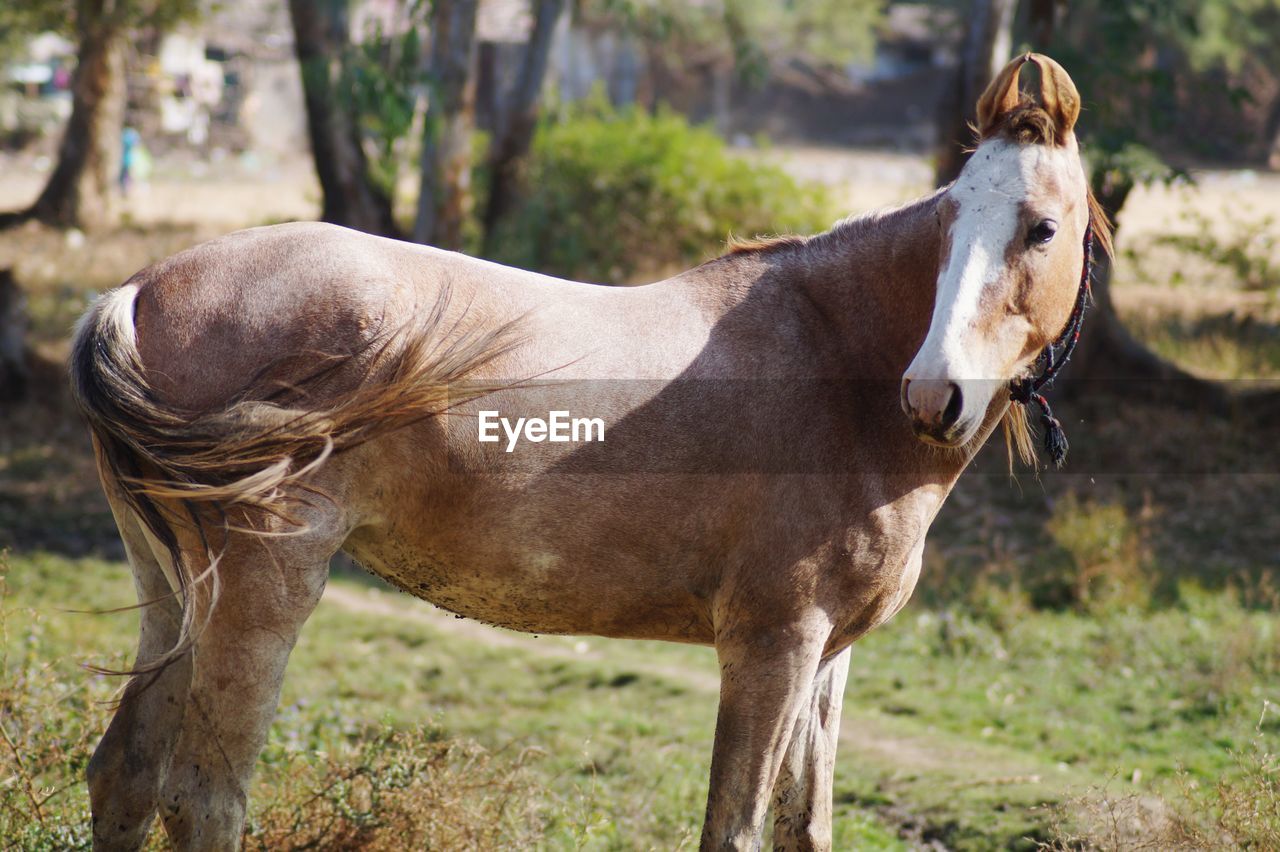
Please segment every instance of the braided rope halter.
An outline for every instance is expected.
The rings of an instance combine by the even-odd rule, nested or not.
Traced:
[[[1044,429],[1043,444],[1055,468],[1063,468],[1069,447],[1061,422],[1053,416],[1049,403],[1041,391],[1049,386],[1070,359],[1078,342],[1085,312],[1091,295],[1090,282],[1093,264],[1093,230],[1090,224],[1086,228],[1083,240],[1084,258],[1080,282],[1073,310],[1063,332],[1041,352],[1035,363],[1041,366],[1038,374],[1010,381],[1009,388],[1011,401],[1029,408],[1033,403],[1040,408],[1042,425]]]

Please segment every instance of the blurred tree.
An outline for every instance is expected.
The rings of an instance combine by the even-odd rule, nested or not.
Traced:
[[[565,8],[564,0],[536,0],[534,24],[517,79],[516,85],[506,109],[502,110],[500,122],[490,146],[489,163],[489,193],[482,221],[486,255],[493,251],[493,236],[498,221],[512,210],[519,192],[520,168],[531,146],[537,122],[540,100],[554,34]]]
[[[29,323],[24,295],[18,285],[11,268],[0,268],[0,401],[12,403],[26,396],[30,377],[29,361],[30,357],[26,336]]]
[[[321,218],[325,221],[375,234],[394,236],[399,234],[393,218],[389,192],[378,186],[371,180],[368,160],[363,147],[352,68],[354,49],[351,38],[348,0],[288,0],[302,80],[312,154],[323,197]]]
[[[713,82],[712,98],[718,130],[728,132],[728,112],[734,82],[758,83],[768,78],[772,66],[798,60],[813,66],[841,69],[852,61],[866,59],[874,53],[877,29],[887,0],[715,0],[693,3],[682,0],[581,0],[580,11],[589,22],[622,30],[640,38],[653,75],[675,79],[693,70],[709,71]]]
[[[122,0],[80,0],[75,5],[75,28],[78,39],[77,64],[71,80],[72,110],[59,150],[57,164],[49,180],[29,212],[31,216],[47,223],[63,227],[101,227],[112,219],[113,184],[120,168],[120,141],[125,103],[124,54],[128,4]]]
[[[379,18],[373,18],[352,54],[348,72],[352,77],[356,113],[373,183],[390,199],[394,199],[404,161],[402,146],[413,126],[421,94],[423,53],[421,28],[417,24],[425,0],[401,0],[407,26],[402,33],[388,32]]]
[[[32,218],[59,227],[93,228],[110,224],[114,218],[114,187],[120,167],[120,149],[125,103],[125,50],[129,31],[140,28],[165,29],[198,13],[199,0],[29,0],[0,8],[0,26],[6,31],[0,40],[10,41],[47,28],[70,33],[78,39],[77,65],[71,79],[72,111],[59,147],[57,164],[35,203],[26,210],[0,216],[0,226],[15,224]]]
[[[639,35],[672,59],[716,57],[731,61],[743,77],[766,73],[768,61],[800,58],[812,63],[837,67],[872,55],[886,0],[713,0],[696,4],[680,0],[581,0],[582,10],[587,17]]]
[[[1028,0],[1027,25],[1030,43],[1036,45],[1047,45],[1051,41],[1059,19],[1066,10],[1067,0]]]
[[[472,207],[471,180],[475,84],[473,72],[476,52],[475,25],[479,0],[433,0],[429,24],[432,40],[427,110],[422,151],[420,190],[413,239],[456,251],[462,248],[464,228]]]
[[[1018,0],[973,0],[969,10],[967,29],[952,90],[942,101],[939,116],[939,144],[935,167],[935,184],[941,186],[956,179],[968,158],[977,101],[986,88],[1011,57],[1014,17]]]

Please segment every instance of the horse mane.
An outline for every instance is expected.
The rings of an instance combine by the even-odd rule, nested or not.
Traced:
[[[806,249],[816,251],[829,251],[841,247],[864,233],[864,229],[874,228],[900,214],[930,203],[946,191],[946,187],[939,187],[927,194],[895,205],[888,205],[849,215],[837,220],[826,230],[810,235],[781,234],[746,238],[730,234],[727,239],[725,252],[707,262],[757,255],[766,255],[794,249]]]
[[[1054,120],[1045,109],[1038,104],[1027,94],[1023,93],[1015,106],[1003,113],[984,134],[974,130],[980,141],[1001,137],[1018,144],[1030,144],[1061,145]]]
[[[727,240],[726,250],[726,256],[747,254],[766,253],[781,249],[802,247],[808,243],[809,238],[797,235],[790,235],[758,236],[750,238],[743,238],[730,234]]]

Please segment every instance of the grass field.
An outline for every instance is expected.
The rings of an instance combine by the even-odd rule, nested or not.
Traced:
[[[917,597],[903,613],[855,647],[837,773],[837,849],[1100,847],[1104,848],[1280,848],[1280,456],[1274,432],[1255,422],[1087,395],[1057,404],[1073,443],[1069,473],[1008,479],[1001,447],[991,447],[962,481],[935,524]],[[457,620],[356,573],[339,572],[295,652],[279,714],[255,782],[246,848],[402,848],[431,839],[433,848],[663,849],[695,847],[705,798],[717,684],[713,652],[685,646],[516,635]],[[83,768],[106,723],[117,682],[82,666],[125,666],[132,651],[137,613],[85,614],[132,604],[132,585],[96,482],[85,439],[61,389],[67,330],[92,293],[119,282],[136,268],[231,227],[226,211],[208,221],[139,221],[94,241],[32,227],[0,237],[0,266],[13,265],[29,296],[38,363],[35,399],[0,413],[0,527],[3,647],[0,676],[0,849],[87,848],[89,829]],[[1150,190],[1134,195],[1114,296],[1127,325],[1157,351],[1200,375],[1250,384],[1280,380],[1280,284],[1269,279],[1277,180],[1208,176],[1197,190]],[[845,162],[851,206],[914,195],[918,162]],[[1194,210],[1217,211],[1214,229],[1197,226]],[[806,152],[808,167],[829,171],[826,159]]]
[[[278,719],[260,766],[247,842],[269,848],[302,848],[312,837],[289,828],[360,838],[372,848],[392,848],[409,837],[453,837],[459,846],[537,845],[549,848],[678,848],[696,845],[715,708],[715,660],[708,650],[656,644],[522,636],[455,621],[422,604],[348,577],[336,580],[295,652]],[[1152,830],[1185,808],[1184,791],[1247,778],[1250,762],[1264,760],[1279,733],[1280,615],[1245,610],[1228,594],[1187,590],[1179,604],[1154,611],[1126,607],[1098,615],[1000,610],[999,617],[917,607],[858,645],[852,668],[837,789],[838,848],[903,849],[900,835],[957,849],[1029,848],[1066,830],[1099,832],[1103,799],[1131,797],[1125,837]],[[86,672],[80,665],[123,666],[131,651],[137,614],[73,612],[128,605],[132,592],[126,567],[117,562],[32,555],[6,559],[0,699],[7,751],[0,760],[0,834],[27,849],[87,845],[87,800],[80,777],[118,682]]]
[[[369,590],[349,579],[337,581],[297,648],[276,724],[261,762],[247,844],[275,848],[302,847],[308,838],[283,830],[297,823],[313,828],[330,812],[340,826],[326,840],[363,828],[375,848],[395,848],[410,839],[454,837],[458,845],[569,848],[676,848],[696,845],[715,708],[715,659],[709,651],[498,634],[502,639],[458,634],[444,617],[423,618],[430,608]],[[108,608],[129,603],[131,581],[120,563],[33,556],[7,560],[4,669],[0,683],[5,733],[14,746],[0,761],[0,834],[26,849],[88,845],[87,800],[79,777],[107,716],[104,705],[117,683],[85,673],[80,662],[121,667],[131,651],[137,614],[90,615],[65,609]],[[843,847],[899,848],[901,844],[864,809],[845,803],[838,828]],[[401,794],[405,813],[371,807],[367,797],[378,787],[385,801]],[[33,791],[42,815],[34,818]]]

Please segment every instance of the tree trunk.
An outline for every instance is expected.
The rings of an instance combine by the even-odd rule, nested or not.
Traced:
[[[431,87],[424,131],[420,191],[413,237],[416,241],[454,250],[462,248],[465,222],[471,210],[472,131],[474,122],[474,98],[475,26],[478,0],[435,0],[432,7]]]
[[[939,186],[952,182],[959,174],[969,155],[966,150],[974,141],[970,125],[975,121],[977,100],[1009,59],[1012,48],[1012,31],[1016,0],[973,0],[966,39],[954,85],[940,106],[937,162],[934,183]]]
[[[1280,169],[1280,93],[1273,100],[1264,127],[1264,139],[1268,147],[1266,153],[1267,167],[1271,169]]]
[[[59,148],[57,165],[40,195],[25,216],[59,227],[97,228],[109,225],[115,216],[114,184],[120,167],[120,150],[125,102],[123,3],[116,0],[81,0],[77,5],[76,24],[79,38],[78,59],[72,78],[72,111]]]
[[[732,100],[733,80],[735,72],[732,64],[718,64],[710,69],[711,85],[711,109],[714,127],[718,135],[725,139],[729,139],[732,123]]]
[[[348,0],[289,0],[289,10],[294,32],[296,53],[302,78],[309,136],[316,172],[322,189],[323,203],[321,217],[324,221],[379,235],[398,237],[389,197],[370,181],[367,159],[362,146],[350,78],[344,63],[350,48]]]
[[[25,302],[11,269],[0,269],[0,400],[7,403],[20,400],[25,396],[29,382],[29,356],[26,340],[28,322]]]
[[[1031,42],[1037,51],[1046,52],[1052,42],[1060,16],[1066,9],[1066,0],[1029,0],[1028,7],[1028,20]]]
[[[486,254],[492,249],[492,239],[496,225],[514,206],[520,191],[520,167],[531,146],[537,122],[540,97],[549,62],[550,52],[557,25],[564,9],[564,0],[537,0],[534,24],[521,66],[515,91],[508,106],[496,112],[503,117],[496,124],[498,131],[493,142],[489,159],[491,184],[483,219],[483,225]]]

